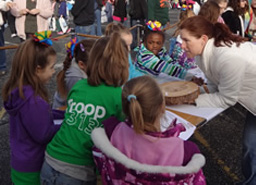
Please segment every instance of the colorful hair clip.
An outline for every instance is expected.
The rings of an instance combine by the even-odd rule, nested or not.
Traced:
[[[51,31],[47,30],[48,31],[37,32],[33,35],[33,39],[37,42],[41,43],[47,46],[52,46],[52,40],[50,39],[51,35]]]
[[[146,24],[149,29],[153,31],[161,31],[161,23],[158,21],[151,21],[151,20],[146,23]]]
[[[85,49],[82,43],[80,43],[80,48],[83,53],[85,50]]]
[[[76,45],[78,42],[78,41],[77,37],[74,37],[74,38],[69,41],[69,42],[65,44],[66,51],[69,53],[71,53],[71,57],[73,57],[74,53],[74,49]]]

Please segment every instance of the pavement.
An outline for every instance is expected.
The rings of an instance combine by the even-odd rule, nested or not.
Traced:
[[[242,156],[241,141],[244,121],[245,121],[246,110],[238,104],[233,107],[231,107],[208,122],[196,130],[193,136],[189,139],[197,144],[206,158],[206,164],[203,169],[208,185],[232,185],[240,181],[243,177],[241,173],[241,160]],[[8,116],[3,108],[3,103],[0,97],[0,185],[11,185],[10,176],[10,161],[9,132]],[[59,71],[62,67],[62,62],[66,55],[64,45],[70,38],[65,38],[57,41],[54,41],[53,46],[57,52],[57,58],[56,71]],[[16,49],[10,49],[6,50],[7,58],[7,67],[8,71],[6,76],[0,77],[0,89],[1,89],[9,74],[12,58]],[[6,28],[5,35],[6,45],[19,44],[19,38],[11,38],[9,28]],[[51,98],[56,89],[56,82],[54,76],[47,86],[49,90]],[[177,22],[179,11],[175,10],[170,11],[171,24]],[[174,29],[166,31],[166,46],[168,49],[168,41]],[[54,32],[53,37],[57,36]],[[103,24],[103,30],[104,28],[106,24]]]

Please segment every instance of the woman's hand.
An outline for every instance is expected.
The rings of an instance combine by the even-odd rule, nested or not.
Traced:
[[[191,80],[191,81],[195,83],[199,86],[202,86],[204,83],[204,79],[202,78],[198,78],[194,76],[193,76]]]
[[[29,10],[27,9],[22,9],[21,11],[20,9],[20,14],[23,15],[25,15],[29,13]]]
[[[31,9],[29,12],[30,14],[35,15],[39,14],[40,12],[40,10],[38,9]]]

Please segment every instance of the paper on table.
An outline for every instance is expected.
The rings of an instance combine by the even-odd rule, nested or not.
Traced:
[[[220,108],[212,108],[200,107],[200,108],[193,105],[181,104],[183,105],[179,105],[165,106],[168,108],[182,112],[193,115],[205,118],[208,122],[210,120],[225,110],[226,109]]]
[[[63,119],[58,119],[54,120],[54,125],[61,125],[63,121]]]
[[[177,119],[177,123],[182,123],[186,129],[186,131],[180,133],[179,137],[184,140],[186,140],[190,138],[194,132],[196,128],[194,125],[177,115],[169,111],[165,111],[165,114],[161,120],[161,131],[165,131],[168,128],[175,118]]]

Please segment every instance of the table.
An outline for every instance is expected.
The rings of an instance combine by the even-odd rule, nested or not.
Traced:
[[[183,105],[178,105],[166,106],[166,109],[176,114],[185,119],[197,127],[199,127],[206,123],[212,119],[225,110],[226,109],[220,108],[205,108],[207,107],[201,108],[197,107],[194,105],[189,105],[185,104]],[[170,81],[180,81],[183,79],[176,78],[163,73],[160,73],[157,77],[155,76],[152,77],[160,84]],[[201,74],[200,69],[193,69],[189,74],[190,77],[193,74],[197,76],[204,76],[204,74]]]

